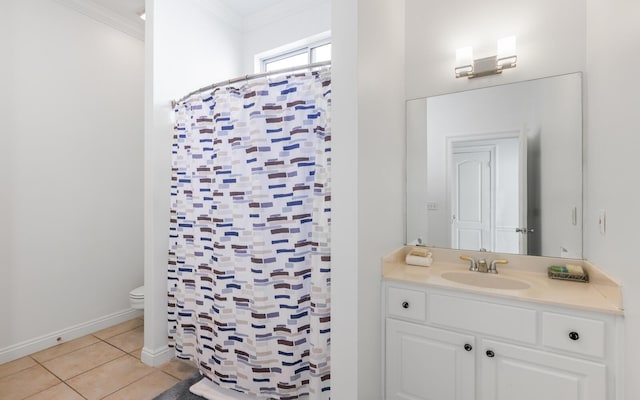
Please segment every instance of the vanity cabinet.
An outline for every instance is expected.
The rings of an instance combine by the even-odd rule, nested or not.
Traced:
[[[474,399],[475,385],[475,356],[473,351],[476,339],[472,336],[388,318],[386,322],[387,346],[387,399],[434,399],[469,400]]]
[[[482,344],[480,362],[482,384],[479,388],[482,394],[481,399],[508,400],[590,400],[607,399],[606,386],[607,367],[602,363],[584,360],[572,357],[563,356],[551,353],[489,340],[485,340]]]
[[[402,283],[386,281],[383,286],[386,306],[385,319],[385,385],[386,399],[422,400],[616,400],[615,374],[619,361],[615,344],[617,335],[617,316],[489,296]]]

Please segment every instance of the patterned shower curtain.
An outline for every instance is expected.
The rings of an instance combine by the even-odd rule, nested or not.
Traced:
[[[330,384],[330,138],[331,81],[329,69],[279,77],[254,79],[238,87],[218,88],[211,94],[193,96],[177,106],[172,156],[171,224],[169,260],[169,336],[179,358],[197,361],[201,373],[220,386],[266,398],[283,399],[328,399]]]

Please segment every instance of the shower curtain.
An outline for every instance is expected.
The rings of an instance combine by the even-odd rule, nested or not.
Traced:
[[[169,339],[179,358],[197,361],[201,373],[220,386],[264,398],[285,399],[328,399],[330,386],[330,189],[331,137],[330,118],[331,88],[330,69],[277,77],[253,79],[238,87],[227,86],[205,94],[193,96],[177,105],[172,156],[171,208],[169,266]]]

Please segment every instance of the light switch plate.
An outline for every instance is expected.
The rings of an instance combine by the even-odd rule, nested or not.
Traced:
[[[600,210],[599,213],[598,222],[599,230],[601,235],[605,235],[606,233],[606,214],[605,210]]]

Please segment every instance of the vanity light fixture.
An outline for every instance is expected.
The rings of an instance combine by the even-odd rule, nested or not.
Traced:
[[[473,59],[472,47],[467,47],[456,49],[456,65],[455,70],[456,78],[468,77],[469,79],[478,77],[502,73],[503,70],[516,67],[517,58],[516,53],[516,36],[510,36],[497,40],[497,55],[478,59]]]

